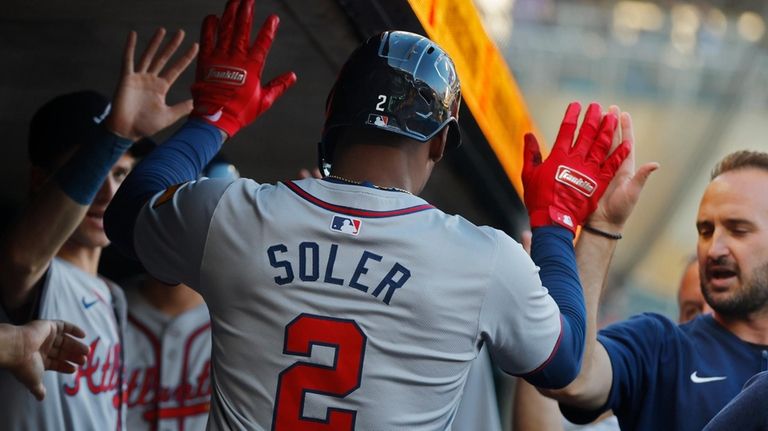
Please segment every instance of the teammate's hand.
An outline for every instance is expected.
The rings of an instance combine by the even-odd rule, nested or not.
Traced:
[[[44,370],[51,370],[66,373],[74,373],[78,365],[84,365],[89,347],[72,337],[82,338],[86,335],[83,330],[72,324],[58,320],[36,320],[17,328],[18,334],[16,349],[13,353],[15,365],[9,368],[15,377],[29,389],[38,400],[42,400],[46,393],[42,380]]]
[[[164,67],[184,40],[184,32],[180,29],[163,48],[159,55],[156,55],[165,35],[165,29],[160,28],[156,32],[142,56],[138,65],[134,67],[134,54],[137,36],[135,32],[130,32],[125,46],[121,77],[112,104],[111,112],[105,121],[106,127],[117,134],[135,141],[154,134],[169,126],[191,111],[192,103],[191,99],[170,106],[166,105],[166,96],[170,88],[179,76],[187,67],[197,54],[198,46],[194,44],[168,68]]]
[[[589,105],[575,145],[572,145],[581,107],[579,103],[573,102],[568,107],[551,153],[543,163],[537,140],[531,133],[525,135],[524,162],[522,176],[524,187],[524,200],[527,207],[532,228],[555,224],[565,227],[574,232],[595,209],[599,200],[619,167],[630,151],[629,145],[621,145],[608,157],[618,118],[612,113],[603,116],[600,105],[595,103]]]
[[[628,146],[630,150],[598,204],[597,208],[588,220],[589,225],[610,232],[620,233],[639,197],[641,191],[652,172],[659,168],[659,164],[655,162],[645,164],[635,171],[635,158],[633,129],[631,116],[627,112],[621,113],[617,107],[613,106],[608,110],[620,119],[620,133],[614,135],[614,147],[620,141],[622,146]]]
[[[296,80],[296,75],[292,72],[285,73],[263,86],[261,80],[265,60],[275,36],[279,21],[276,15],[270,15],[262,26],[254,43],[250,44],[254,0],[230,0],[220,21],[215,15],[207,16],[203,23],[200,42],[201,51],[197,66],[196,81],[192,88],[194,103],[193,116],[201,119],[217,127],[232,137],[242,128],[253,121],[273,104]]]

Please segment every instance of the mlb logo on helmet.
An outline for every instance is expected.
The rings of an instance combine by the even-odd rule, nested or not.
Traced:
[[[357,236],[359,234],[361,226],[361,220],[353,218],[337,215],[332,218],[330,229],[333,231],[344,233]]]
[[[376,114],[369,114],[368,121],[367,119],[367,124],[373,125],[379,127],[387,127],[388,125],[389,119],[387,116]]]

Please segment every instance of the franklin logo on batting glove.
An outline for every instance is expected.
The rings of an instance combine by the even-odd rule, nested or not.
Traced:
[[[556,179],[559,182],[570,186],[578,191],[588,197],[591,197],[597,187],[597,183],[593,179],[586,175],[566,166],[560,165],[557,170]]]
[[[212,66],[208,71],[205,80],[209,82],[217,82],[232,85],[242,85],[246,82],[247,71],[243,69],[226,66]]]

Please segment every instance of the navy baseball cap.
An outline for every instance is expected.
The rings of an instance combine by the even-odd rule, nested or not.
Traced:
[[[110,112],[111,105],[108,98],[98,92],[90,90],[85,90],[58,96],[46,103],[36,111],[30,123],[28,145],[28,152],[30,161],[33,165],[49,170],[54,170],[65,160],[84,142],[88,142]],[[143,139],[133,145],[129,151],[132,156],[139,158],[149,153],[155,145],[150,139]]]

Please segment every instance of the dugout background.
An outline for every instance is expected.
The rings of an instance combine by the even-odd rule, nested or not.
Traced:
[[[0,188],[0,203],[11,212],[25,200],[28,165],[26,154],[27,124],[37,107],[55,95],[87,88],[111,95],[118,76],[123,43],[129,30],[134,29],[140,34],[137,55],[158,26],[164,26],[171,32],[180,27],[188,33],[184,47],[197,40],[203,16],[221,11],[225,1],[197,0],[173,1],[139,0],[127,2],[112,0],[9,0],[4,2],[0,19],[0,95],[0,132],[3,136],[5,155],[0,160],[0,174],[6,185]],[[288,70],[295,70],[299,81],[270,111],[224,146],[224,152],[238,167],[243,175],[265,183],[295,177],[299,169],[316,165],[316,144],[321,129],[326,96],[344,60],[363,39],[385,29],[395,28],[424,33],[406,0],[355,1],[333,0],[292,1],[286,0],[258,0],[254,23],[260,24],[269,12],[277,13],[281,19],[281,26],[269,57],[264,75],[267,79]],[[466,106],[461,111],[464,146],[440,165],[422,196],[448,213],[460,213],[475,223],[492,225],[515,235],[525,214],[514,189],[506,178]],[[188,97],[193,75],[193,66],[182,75],[170,94],[169,104]]]

